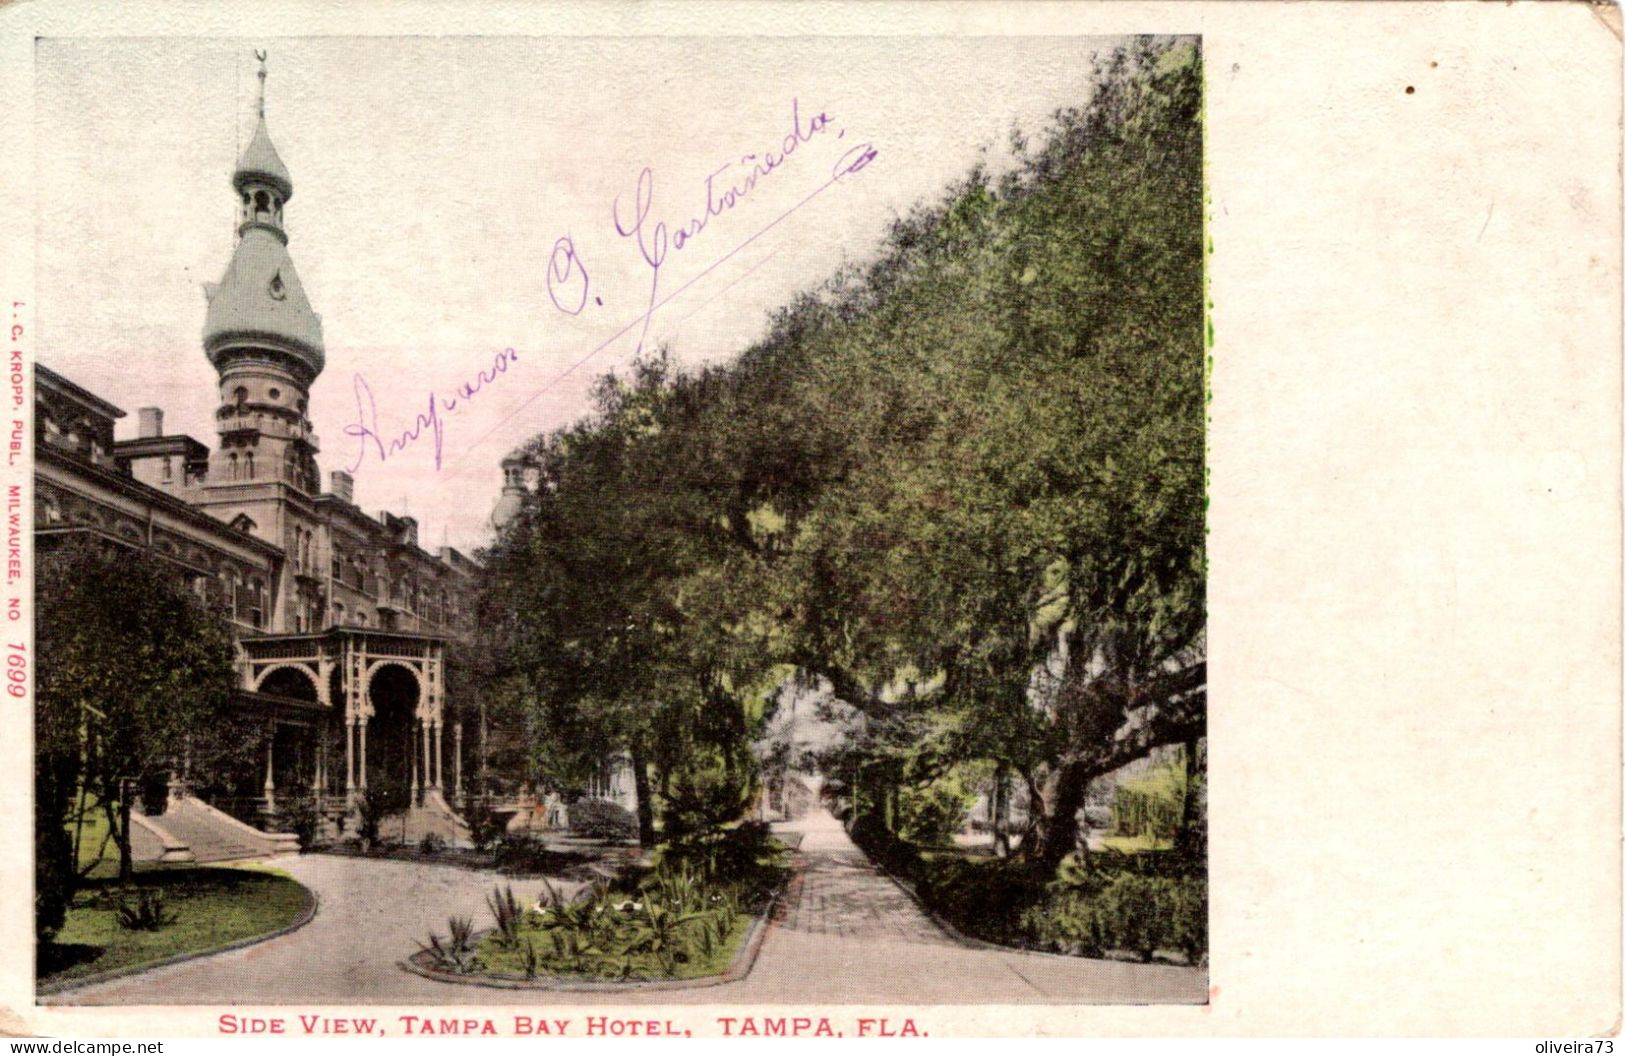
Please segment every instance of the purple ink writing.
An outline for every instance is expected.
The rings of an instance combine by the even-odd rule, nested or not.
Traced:
[[[444,421],[441,415],[454,413],[509,369],[520,358],[514,349],[508,348],[496,354],[491,367],[478,371],[474,378],[456,386],[449,397],[439,396],[431,390],[409,427],[391,432],[380,431],[375,397],[368,382],[361,374],[354,375],[354,394],[356,402],[356,420],[343,428],[344,434],[358,440],[358,451],[349,471],[354,473],[372,452],[381,463],[412,446],[426,434],[433,437],[435,468],[440,470],[444,444]]]
[[[782,167],[797,148],[828,128],[831,117],[822,111],[804,124],[797,99],[792,100],[791,129],[776,150],[747,154],[714,170],[706,179],[705,209],[685,224],[679,224],[673,234],[664,220],[650,221],[655,180],[652,169],[646,166],[640,171],[633,199],[634,203],[630,226],[623,222],[619,196],[612,205],[612,216],[617,235],[633,239],[651,274],[648,305],[643,314],[638,346],[640,351],[658,302],[660,271],[670,250],[682,250],[704,232],[711,220],[733,209],[757,188],[759,180]]]

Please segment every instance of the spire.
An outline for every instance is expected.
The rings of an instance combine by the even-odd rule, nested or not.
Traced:
[[[258,121],[252,139],[237,163],[231,179],[239,201],[238,245],[221,283],[205,289],[208,301],[204,338],[206,352],[220,368],[241,348],[269,348],[286,353],[303,364],[305,386],[323,369],[324,359],[320,320],[310,307],[286,248],[288,240],[283,224],[283,208],[292,192],[291,177],[271,142],[265,120],[265,51],[253,52],[259,63]]]
[[[257,49],[254,53],[259,62],[259,67],[257,75],[259,81],[258,98],[258,117],[263,121],[265,114],[265,84],[267,76],[266,62],[267,52]]]
[[[257,50],[253,53],[259,61],[258,77],[257,122],[254,134],[239,160],[233,175],[233,185],[240,194],[246,194],[250,184],[262,184],[277,194],[278,206],[290,198],[293,190],[291,176],[271,143],[265,119],[266,52]]]

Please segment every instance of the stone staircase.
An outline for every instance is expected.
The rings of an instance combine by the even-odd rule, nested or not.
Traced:
[[[418,844],[425,835],[432,833],[449,842],[469,842],[469,830],[463,821],[449,806],[437,790],[425,794],[423,804],[413,806],[403,815],[395,815],[384,820],[380,825],[380,836],[384,839],[412,844]]]
[[[164,814],[148,821],[156,823],[148,826],[171,838],[166,849],[166,861],[187,860],[178,856],[177,850],[190,852],[190,860],[201,863],[265,857],[298,852],[297,839],[292,833],[266,833],[244,823],[191,796],[171,797]]]

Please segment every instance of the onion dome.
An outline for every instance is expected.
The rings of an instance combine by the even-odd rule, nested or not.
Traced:
[[[279,190],[284,201],[291,198],[293,188],[290,173],[280,158],[269,136],[263,112],[263,101],[262,108],[253,137],[238,161],[232,179],[233,187],[241,193],[253,183],[265,183]]]
[[[312,309],[283,241],[265,227],[251,226],[244,231],[221,282],[204,287],[208,302],[203,338],[204,351],[218,368],[221,354],[238,347],[266,347],[293,355],[307,366],[313,378],[325,367],[325,357],[320,318]]]
[[[504,478],[504,486],[490,516],[490,522],[493,528],[499,531],[514,519],[523,509],[525,492],[524,475],[526,461],[521,452],[517,451],[511,453],[500,462]]]

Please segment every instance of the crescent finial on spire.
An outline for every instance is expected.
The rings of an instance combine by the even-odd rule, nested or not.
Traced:
[[[259,82],[258,114],[262,119],[265,114],[265,83],[267,75],[266,65],[267,51],[257,49],[253,52],[259,62],[259,68],[257,74]]]

